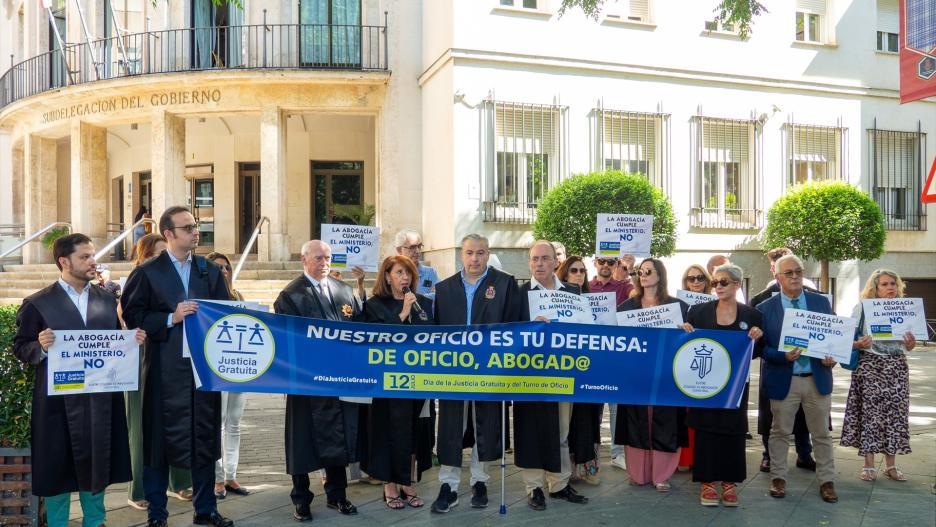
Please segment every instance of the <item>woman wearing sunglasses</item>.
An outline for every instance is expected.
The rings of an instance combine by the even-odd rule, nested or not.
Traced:
[[[699,265],[693,264],[687,268],[682,277],[682,289],[688,291],[699,293],[710,293],[712,290],[712,277],[704,267]]]
[[[687,445],[688,439],[685,423],[686,409],[679,407],[660,407],[637,405],[618,405],[615,438],[625,445],[625,462],[633,485],[654,484],[657,491],[668,492],[671,488],[669,480],[677,468],[679,460],[679,448]],[[648,308],[674,303],[679,304],[684,321],[688,310],[686,303],[669,295],[666,270],[661,260],[649,258],[642,261],[638,267],[634,293],[632,297],[618,306],[617,312]]]
[[[582,293],[589,293],[589,288],[588,275],[586,266],[582,257],[575,255],[569,255],[566,259],[560,266],[557,271],[557,275],[562,282],[578,285]]]
[[[693,408],[688,415],[688,424],[695,429],[695,461],[693,469],[693,481],[701,482],[700,503],[704,506],[718,506],[719,496],[715,486],[715,481],[721,481],[722,494],[721,503],[728,508],[738,506],[737,484],[745,479],[746,473],[745,444],[747,429],[748,386],[745,385],[740,405],[735,409]],[[736,300],[736,294],[742,283],[743,273],[741,267],[728,263],[715,268],[713,284],[718,300],[693,306],[689,311],[684,329],[690,332],[696,329],[712,329],[734,331],[746,331],[749,337],[760,346],[762,319],[760,312]],[[759,356],[759,348],[754,354]]]

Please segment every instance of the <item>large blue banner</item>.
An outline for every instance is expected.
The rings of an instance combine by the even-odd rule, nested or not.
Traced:
[[[423,398],[484,400],[604,402],[721,408],[737,408],[748,376],[753,346],[745,332],[702,330],[687,333],[682,330],[536,322],[467,326],[409,326],[335,322],[272,314],[201,301],[197,313],[186,318],[186,331],[193,364],[204,390],[219,391],[284,393],[326,396]]]

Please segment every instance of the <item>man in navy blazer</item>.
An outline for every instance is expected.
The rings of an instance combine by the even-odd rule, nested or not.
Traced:
[[[779,347],[785,309],[799,309],[826,314],[832,314],[831,306],[824,296],[803,290],[803,262],[797,257],[791,254],[782,257],[775,263],[775,277],[780,287],[780,293],[756,306],[763,315],[765,345],[764,352],[765,362],[762,381],[766,386],[773,418],[768,445],[771,462],[770,469],[771,476],[770,495],[776,498],[785,498],[789,437],[793,431],[795,416],[801,404],[805,413],[807,426],[813,437],[817,473],[820,483],[820,495],[825,502],[834,503],[837,499],[833,481],[834,473],[833,443],[828,424],[831,410],[832,372],[835,362],[830,356],[823,359],[802,356],[799,348],[784,353]]]

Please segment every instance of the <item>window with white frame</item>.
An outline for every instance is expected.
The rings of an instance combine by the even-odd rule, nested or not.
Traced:
[[[598,108],[594,110],[597,116],[596,165],[599,169],[610,169],[619,170],[629,173],[638,173],[646,176],[653,185],[668,193],[668,167],[664,155],[670,154],[664,150],[668,146],[669,122],[669,114],[634,112]]]
[[[877,0],[877,18],[876,49],[880,51],[897,53],[899,50],[899,9],[897,0]]]
[[[847,129],[840,127],[819,126],[788,123],[784,127],[784,135],[787,178],[786,183],[788,187],[814,181],[847,180]]]
[[[650,0],[618,0],[620,1],[608,2],[604,6],[603,11],[605,18],[611,21],[651,23]]]
[[[535,10],[539,8],[538,4],[540,0],[500,0],[499,3],[501,6],[508,7],[514,7],[527,9],[531,9]]]
[[[822,43],[825,37],[823,29],[826,15],[826,0],[796,0],[795,25],[796,30],[795,35],[796,41],[812,43]]]
[[[868,130],[872,196],[881,208],[886,220],[887,228],[891,230],[924,230],[926,225],[924,209],[919,199],[921,194],[923,177],[923,161],[925,157],[925,134],[919,132],[908,132],[884,130],[873,128]]]
[[[756,121],[726,119],[697,116],[693,118],[692,135],[692,227],[732,228],[754,228],[760,226],[762,218],[760,168],[760,133]]]
[[[536,206],[550,188],[566,175],[567,169],[565,165],[563,144],[564,108],[556,105],[546,105],[492,101],[486,101],[488,158],[484,187],[485,221],[524,222],[533,221]]]
[[[735,26],[731,23],[724,23],[715,19],[710,20],[706,20],[704,23],[704,29],[707,31],[727,33],[736,33],[737,31]]]

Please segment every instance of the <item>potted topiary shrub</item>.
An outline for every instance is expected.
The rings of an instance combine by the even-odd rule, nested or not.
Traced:
[[[31,401],[34,375],[34,367],[22,363],[12,353],[13,340],[16,330],[15,325],[17,306],[0,306],[0,525],[38,525],[38,499],[31,494],[31,467],[30,436]]]

